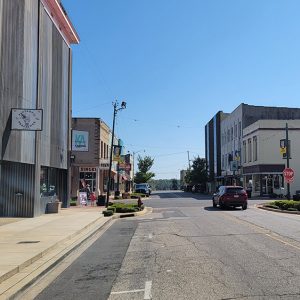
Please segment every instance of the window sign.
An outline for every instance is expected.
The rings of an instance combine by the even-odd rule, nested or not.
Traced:
[[[73,130],[72,133],[72,151],[80,151],[87,152],[89,151],[88,147],[89,137],[89,133],[86,131],[81,131]]]

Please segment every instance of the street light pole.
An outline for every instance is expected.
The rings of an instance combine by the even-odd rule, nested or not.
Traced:
[[[111,146],[110,153],[109,170],[107,186],[107,194],[106,203],[106,207],[108,207],[109,203],[110,186],[111,180],[111,174],[113,155],[114,138],[115,124],[115,119],[118,111],[126,108],[126,102],[122,102],[120,108],[118,108],[118,103],[116,100],[113,104],[114,111],[113,114],[113,122],[112,133]]]

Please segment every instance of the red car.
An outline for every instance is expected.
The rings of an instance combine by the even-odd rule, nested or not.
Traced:
[[[213,203],[213,207],[217,207],[218,205],[222,208],[229,207],[242,207],[243,210],[247,209],[247,207],[248,199],[247,194],[244,188],[240,186],[220,186],[218,191],[214,194],[212,199]]]

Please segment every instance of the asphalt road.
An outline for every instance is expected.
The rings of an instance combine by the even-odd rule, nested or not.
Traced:
[[[191,194],[180,192],[155,193],[152,198],[144,201],[146,205],[154,208],[153,213],[147,216],[117,221],[91,246],[36,298],[39,299],[102,299],[116,300],[155,299],[300,299],[300,216],[268,212],[257,209],[254,205],[264,200],[250,200],[248,209],[244,211],[239,209],[223,210],[212,208],[211,200],[198,194]]]

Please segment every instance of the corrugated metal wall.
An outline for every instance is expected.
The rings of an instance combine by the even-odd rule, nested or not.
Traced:
[[[1,193],[0,202],[0,216],[23,217],[33,217],[34,193],[34,184],[33,180],[34,176],[34,166],[29,164],[24,164],[8,162],[3,162],[2,165]]]
[[[37,77],[39,81],[39,98],[44,115],[40,149],[41,165],[49,167],[61,169],[62,179],[58,188],[60,197],[66,198],[67,184],[65,180],[67,165],[69,130],[69,101],[71,101],[69,93],[69,76],[71,51],[52,22],[41,4],[39,13],[38,8],[39,0],[0,0],[0,146],[0,171],[1,187],[5,186],[5,191],[0,190],[0,215],[20,215],[20,210],[24,210],[23,216],[30,216],[29,210],[34,210],[34,194],[32,185],[34,180],[35,146],[35,133],[23,131],[10,131],[10,118],[11,108],[36,108]],[[19,184],[20,189],[26,191],[24,198],[28,203],[24,206],[22,201],[17,200],[14,195]],[[37,45],[38,37],[38,19],[40,15],[40,53],[39,76],[37,76],[38,67],[37,62],[38,49]],[[44,209],[44,205],[36,193],[36,201],[41,201],[40,207],[42,213]],[[26,192],[32,189],[32,193]],[[23,176],[24,181],[20,182]],[[10,171],[9,164],[12,166]]]
[[[41,18],[40,22],[41,26],[40,55],[40,60],[41,64],[39,86],[42,104],[44,111],[44,128],[42,133],[41,164],[44,166],[67,169],[68,132],[69,124],[68,114],[69,88],[69,60],[70,50],[58,31],[43,8],[41,8]]]
[[[11,108],[17,107],[32,108],[36,101],[36,96],[33,91],[36,89],[36,78],[31,78],[29,72],[24,74],[24,67],[28,68],[31,64],[36,66],[36,62],[26,61],[30,59],[29,51],[36,52],[36,44],[31,44],[30,49],[25,51],[24,48],[29,48],[29,43],[35,37],[29,38],[28,30],[24,30],[25,18],[27,25],[34,16],[28,17],[25,13],[25,7],[27,11],[31,9],[31,14],[36,15],[36,10],[26,7],[30,3],[34,1],[2,0],[1,31],[1,41],[0,84],[0,103],[1,107],[0,114],[0,136],[6,137],[0,141],[2,155],[4,160],[27,163],[34,163],[34,132],[16,131],[10,131],[10,116]],[[26,38],[30,40],[25,40],[25,33],[26,33]],[[24,75],[29,76],[27,79]]]

